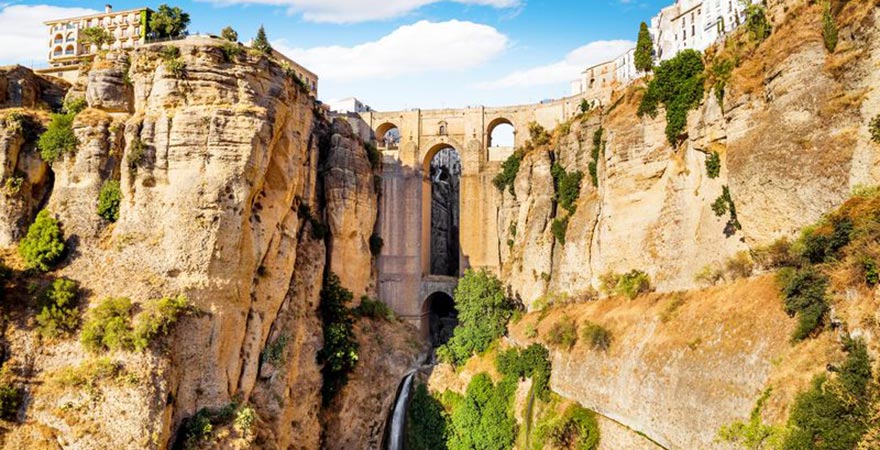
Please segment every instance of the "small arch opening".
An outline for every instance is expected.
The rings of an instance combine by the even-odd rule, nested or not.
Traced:
[[[458,324],[458,313],[453,298],[443,292],[436,292],[428,297],[426,301],[426,307],[428,315],[428,337],[429,341],[434,348],[440,347],[449,341],[453,334],[455,328]]]
[[[395,150],[399,148],[401,137],[400,129],[395,125],[391,123],[385,123],[377,128],[375,133],[378,146],[386,150]]]

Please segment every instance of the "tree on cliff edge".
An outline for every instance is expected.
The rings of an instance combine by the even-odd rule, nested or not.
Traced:
[[[634,57],[634,63],[637,70],[643,72],[650,72],[653,67],[653,42],[646,23],[642,21],[637,41],[637,45]]]
[[[166,4],[162,4],[158,8],[156,12],[151,15],[149,26],[151,31],[156,33],[156,38],[176,37],[185,33],[190,22],[190,15],[178,7],[170,7]]]
[[[256,36],[253,41],[252,46],[254,49],[264,54],[269,54],[272,52],[272,48],[268,40],[264,27],[261,25],[258,31]]]

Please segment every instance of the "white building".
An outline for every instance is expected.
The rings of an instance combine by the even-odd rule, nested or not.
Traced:
[[[73,81],[76,78],[82,56],[94,55],[99,49],[79,43],[80,32],[86,28],[97,27],[107,30],[114,38],[114,42],[104,49],[132,48],[145,42],[147,31],[146,23],[151,11],[147,8],[139,8],[115,12],[110,5],[106,5],[104,13],[78,17],[53,20],[44,23],[48,28],[48,59],[51,69],[44,69],[39,72]]]
[[[606,103],[610,98],[613,90],[626,85],[641,76],[634,66],[635,47],[610,61],[604,62],[588,68],[582,73],[580,78],[571,82],[572,95],[582,95],[589,100],[596,100],[600,103]]]
[[[372,108],[354,97],[347,97],[349,98],[325,102],[325,104],[331,112],[342,114],[351,113],[363,113],[372,111]]]
[[[677,0],[675,4],[662,9],[660,13],[651,19],[651,32],[655,47],[655,57],[660,61],[670,59],[682,50],[689,49],[703,51],[714,43],[721,37],[738,27],[744,20],[745,4],[739,0]]]

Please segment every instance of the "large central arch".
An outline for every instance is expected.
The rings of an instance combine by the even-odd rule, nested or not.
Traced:
[[[461,158],[459,152],[453,145],[444,142],[434,145],[425,156],[423,168],[424,183],[423,188],[423,251],[425,275],[459,277],[461,265],[460,224],[460,200]]]

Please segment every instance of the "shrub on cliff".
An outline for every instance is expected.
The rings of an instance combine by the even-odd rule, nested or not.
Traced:
[[[786,313],[793,317],[797,316],[798,324],[793,336],[794,341],[800,341],[806,339],[822,326],[825,317],[829,309],[826,296],[828,278],[810,266],[803,269],[785,269],[779,273],[777,278],[782,288]]]
[[[7,384],[0,386],[0,419],[7,421],[12,421],[16,420],[23,396],[23,391],[17,387]]]
[[[651,291],[651,284],[650,277],[644,272],[637,270],[633,270],[625,274],[621,275],[612,272],[601,276],[601,290],[607,294],[614,294],[629,297],[627,298],[634,299],[640,295]]]
[[[317,354],[318,363],[323,364],[322,372],[323,378],[322,395],[324,404],[329,405],[332,400],[347,383],[349,374],[353,371],[358,360],[359,345],[355,337],[353,328],[354,322],[351,309],[347,306],[353,298],[353,294],[342,286],[338,277],[332,273],[328,275],[320,294],[320,311],[322,322],[324,346]]]
[[[869,133],[870,131],[872,141],[876,143],[880,144],[880,114],[876,115],[871,121],[869,125]]]
[[[600,127],[593,134],[591,154],[591,161],[588,166],[588,170],[594,187],[598,187],[598,164],[605,147],[605,142],[603,139],[604,128]]]
[[[721,164],[720,156],[718,152],[713,151],[707,155],[705,162],[708,178],[713,179],[717,178],[720,174]]]
[[[837,47],[838,39],[838,30],[836,22],[832,12],[831,2],[826,0],[823,13],[823,27],[822,31],[823,39],[826,48],[829,53],[833,53]]]
[[[752,41],[760,43],[767,38],[771,34],[772,28],[767,18],[767,13],[766,8],[762,3],[756,2],[751,2],[746,6],[745,13],[746,18],[745,23],[746,28]]]
[[[698,106],[703,97],[704,87],[704,66],[701,54],[697,51],[688,49],[679,53],[673,58],[663,62],[655,70],[655,76],[650,82],[638,110],[639,117],[647,115],[653,118],[658,115],[658,106],[662,104],[666,110],[666,137],[671,144],[677,145],[680,141],[687,124],[687,116],[689,111]]]
[[[729,237],[734,235],[737,231],[743,229],[738,219],[737,210],[731,196],[729,187],[725,185],[722,190],[722,194],[714,201],[711,207],[716,216],[719,217],[729,214],[729,217],[724,230],[725,235]]]
[[[452,338],[438,350],[437,355],[443,361],[458,365],[463,363],[474,354],[484,352],[492,342],[504,335],[508,322],[511,318],[515,309],[512,301],[507,298],[502,283],[493,275],[484,270],[476,271],[469,269],[459,283],[454,295],[456,308],[459,313],[459,325],[455,328]]]
[[[600,325],[587,321],[582,328],[582,336],[585,342],[589,344],[592,349],[599,351],[607,351],[610,347],[612,340],[612,334],[608,329]]]
[[[564,350],[570,350],[576,344],[578,337],[578,328],[577,323],[571,316],[564,316],[551,327],[547,333],[547,343],[553,347]]]
[[[139,314],[130,339],[134,350],[141,351],[145,350],[155,338],[169,333],[173,325],[177,323],[182,316],[191,312],[192,308],[187,298],[183,296],[167,297],[145,303],[143,307],[143,311]]]
[[[514,182],[519,170],[524,154],[522,150],[518,149],[501,164],[501,172],[492,180],[493,184],[498,190],[502,192],[507,188],[512,195],[515,195]]]
[[[54,281],[38,298],[37,306],[38,312],[36,320],[40,334],[45,337],[52,338],[68,335],[76,329],[79,321],[79,316],[76,303],[79,293],[78,284],[70,279],[60,278]]]
[[[513,399],[516,388],[516,383],[508,379],[500,381],[496,386],[486,373],[480,373],[473,378],[467,388],[465,396],[457,401],[451,412],[450,419],[448,446],[449,450],[492,449],[512,449],[516,435],[516,420],[513,414]]]
[[[99,194],[97,212],[99,216],[111,222],[116,222],[119,217],[119,208],[121,201],[121,191],[119,181],[115,180],[108,180],[103,185]]]
[[[564,246],[566,242],[567,229],[569,220],[568,216],[563,217],[558,217],[553,220],[551,224],[551,231],[555,238],[560,244]]]
[[[542,400],[548,400],[550,395],[549,382],[552,368],[549,359],[549,352],[543,345],[535,343],[522,350],[514,347],[499,353],[495,362],[497,370],[505,377],[510,377],[515,380],[531,378],[533,382],[533,392]]]
[[[26,237],[21,241],[18,249],[20,254],[29,268],[35,269],[45,272],[50,270],[58,261],[65,250],[65,246],[59,222],[53,217],[48,210],[42,210],[38,214],[33,224],[29,227]]]
[[[91,352],[98,352],[104,350],[119,350],[131,348],[131,320],[130,315],[132,304],[129,298],[107,298],[96,307],[89,311],[82,329],[80,340],[84,347]]]
[[[221,30],[221,37],[226,40],[234,43],[238,43],[238,34],[232,27],[228,26]]]
[[[567,408],[561,416],[548,416],[538,424],[536,431],[536,441],[541,442],[548,441],[553,448],[559,448],[583,450],[594,450],[598,448],[600,437],[600,432],[595,413],[582,407],[576,403]]]
[[[447,450],[447,415],[441,403],[431,395],[424,383],[420,383],[416,388],[411,400],[410,408],[407,412],[406,431],[407,449],[412,450]]]
[[[551,167],[551,173],[553,177],[557,195],[557,200],[560,206],[572,213],[576,210],[576,203],[579,197],[582,181],[584,174],[580,171],[567,172],[557,161]]]
[[[816,449],[829,450],[850,450],[855,448],[867,431],[871,409],[871,399],[869,393],[876,388],[871,369],[871,362],[864,341],[846,338],[845,349],[849,355],[837,370],[838,376],[830,379],[825,373],[814,378],[810,389],[798,395],[792,408],[789,420],[789,432],[782,447],[785,450]]]
[[[66,153],[71,154],[75,152],[79,143],[72,126],[75,116],[74,114],[52,114],[50,122],[46,130],[39,138],[37,145],[40,150],[41,159],[50,164]]]
[[[353,309],[353,313],[359,317],[377,320],[393,321],[395,318],[394,312],[384,303],[378,300],[372,299],[366,296],[362,296],[360,305]]]
[[[740,446],[747,450],[779,449],[786,435],[784,428],[765,424],[762,419],[764,407],[771,393],[771,389],[767,389],[758,400],[750,415],[748,422],[738,421],[721,427],[718,433],[719,440]]]

